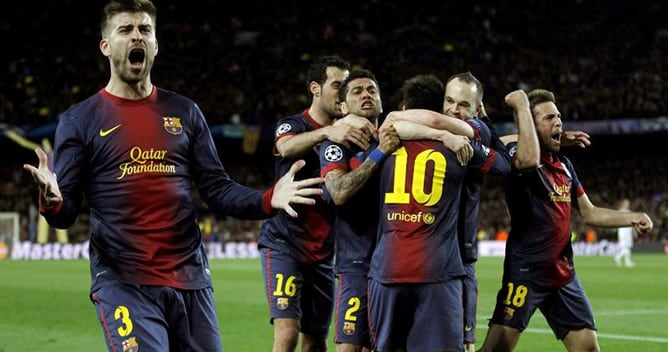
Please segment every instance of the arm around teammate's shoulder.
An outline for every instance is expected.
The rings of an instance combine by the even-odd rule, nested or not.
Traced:
[[[275,146],[278,156],[285,158],[294,159],[298,158],[315,146],[327,138],[323,127],[315,130],[281,137],[281,138],[276,141]]]

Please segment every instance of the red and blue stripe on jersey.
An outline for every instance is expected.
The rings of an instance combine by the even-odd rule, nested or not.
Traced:
[[[458,225],[458,233],[460,249],[462,260],[466,263],[476,262],[478,257],[477,244],[477,238],[480,204],[480,194],[482,185],[484,178],[487,174],[498,175],[507,175],[510,171],[510,158],[507,153],[505,146],[496,133],[485,121],[477,119],[470,119],[466,121],[476,130],[474,141],[475,140],[490,148],[490,156],[485,164],[481,168],[477,169],[473,166],[468,168],[467,175],[462,190],[460,201],[460,207]]]
[[[571,162],[565,156],[551,153],[541,153],[541,166],[535,170],[523,173],[514,168],[512,172],[504,181],[506,200],[511,218],[511,229],[506,246],[505,266],[507,270],[520,271],[540,285],[559,287],[571,281],[573,274],[573,252],[571,242],[571,217],[573,206],[577,206],[577,198],[585,193]],[[517,143],[510,143],[507,147],[512,158]]]
[[[378,223],[379,193],[378,188],[378,171],[374,173],[356,193],[344,204],[336,207],[336,217],[334,229],[336,261],[335,268],[335,273],[367,273],[376,238]],[[377,141],[373,141],[367,150],[363,151],[358,148],[352,151],[341,145],[326,140],[321,147],[320,154],[321,176],[324,177],[332,170],[338,169],[347,172],[357,169],[377,146]],[[326,189],[325,198],[329,199]]]
[[[402,141],[402,146],[386,159],[380,171],[381,211],[376,248],[371,260],[370,277],[383,284],[441,282],[465,274],[460,257],[457,240],[457,217],[461,185],[467,172],[458,162],[455,154],[438,141]]]
[[[211,285],[209,270],[192,198],[193,183],[211,209],[225,215],[248,219],[260,219],[272,215],[269,204],[269,192],[264,193],[241,185],[232,180],[223,167],[204,117],[197,105],[186,97],[155,87],[150,96],[140,100],[128,100],[113,96],[103,90],[59,115],[55,139],[55,172],[65,201],[44,214],[52,225],[66,227],[72,224],[81,211],[83,193],[90,208],[90,259],[93,291],[105,280],[119,280],[138,284],[166,286],[185,289],[200,289]]]
[[[258,241],[258,246],[278,250],[291,255],[301,263],[313,263],[332,260],[334,251],[334,239],[332,235],[332,226],[335,214],[332,205],[322,199],[316,199],[316,205],[292,205],[299,214],[297,218],[293,218],[285,212],[281,211],[275,216],[263,222]],[[298,180],[320,176],[320,170],[319,153],[320,145],[317,145],[295,158],[284,158],[277,156],[275,162],[275,170],[277,179],[285,174],[296,160],[302,159],[306,162],[304,167],[296,174],[294,179]],[[275,142],[285,137],[314,130],[322,126],[315,121],[306,110],[301,113],[283,118],[277,122]]]

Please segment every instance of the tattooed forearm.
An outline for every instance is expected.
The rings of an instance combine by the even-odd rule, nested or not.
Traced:
[[[326,186],[336,205],[342,205],[360,189],[371,176],[378,166],[374,161],[367,159],[356,169],[347,173],[331,171],[327,174],[325,180]]]

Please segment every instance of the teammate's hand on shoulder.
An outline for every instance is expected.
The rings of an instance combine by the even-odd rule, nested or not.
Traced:
[[[341,124],[346,124],[351,126],[360,130],[364,133],[374,138],[378,138],[378,133],[377,129],[367,118],[363,117],[353,114],[349,114],[335,121],[334,125]]]
[[[451,133],[445,133],[442,140],[442,143],[456,154],[460,165],[464,166],[468,164],[471,159],[473,155],[473,148],[470,143],[470,139],[468,137],[460,135],[456,135]]]
[[[368,149],[372,135],[367,130],[354,127],[346,123],[339,123],[327,127],[327,138],[331,141],[345,146],[350,149],[354,143],[363,150]]]

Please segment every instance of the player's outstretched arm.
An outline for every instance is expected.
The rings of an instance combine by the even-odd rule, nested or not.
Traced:
[[[35,151],[39,161],[37,167],[29,164],[24,164],[23,168],[30,173],[41,192],[45,206],[51,206],[60,203],[63,199],[55,176],[48,167],[48,158],[45,151],[38,147]]]
[[[581,148],[585,148],[591,146],[590,135],[583,131],[563,131],[561,135],[561,147],[569,147],[576,146]],[[504,144],[507,144],[511,142],[515,142],[519,139],[517,134],[511,134],[500,137]]]
[[[581,217],[586,224],[593,226],[613,228],[633,226],[636,231],[641,234],[650,232],[653,228],[653,223],[650,217],[645,212],[634,212],[598,207],[593,205],[586,194],[584,194],[578,197],[578,206]]]
[[[299,160],[294,162],[288,172],[279,179],[274,186],[273,193],[271,200],[271,204],[272,208],[285,210],[291,217],[297,217],[298,213],[292,208],[291,204],[302,204],[313,205],[316,201],[313,197],[322,195],[323,190],[318,186],[324,182],[324,178],[317,177],[296,181],[294,179],[295,174],[305,165],[305,160]]]

